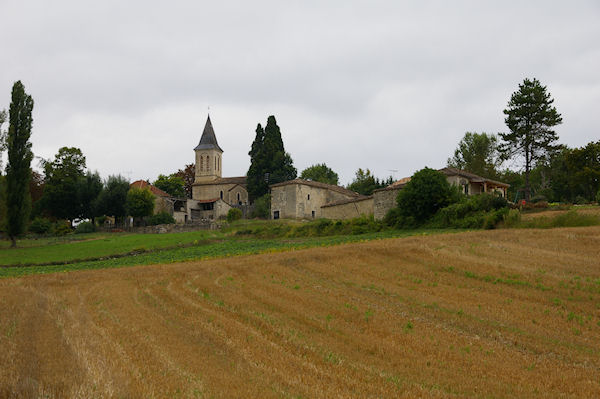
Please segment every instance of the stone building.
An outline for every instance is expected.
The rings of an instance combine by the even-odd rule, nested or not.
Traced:
[[[195,154],[195,181],[192,186],[192,199],[196,201],[202,201],[214,204],[219,199],[229,206],[239,206],[248,204],[248,193],[246,187],[246,176],[234,177],[222,177],[222,157],[223,151],[219,145],[209,116],[207,119],[199,144],[194,148]]]
[[[285,218],[300,219],[313,219],[323,217],[323,206],[334,202],[355,199],[361,196],[357,193],[339,186],[300,179],[296,179],[271,185],[271,219]]]

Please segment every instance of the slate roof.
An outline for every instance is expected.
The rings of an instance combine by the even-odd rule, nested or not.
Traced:
[[[148,188],[152,194],[156,196],[167,197],[171,197],[171,195],[160,189],[152,185],[148,182],[144,180],[139,180],[130,184],[130,188],[138,188],[143,189]]]
[[[247,184],[246,180],[247,180],[246,176],[242,176],[238,177],[230,177],[218,178],[214,180],[206,182],[201,182],[193,183],[193,186],[208,185],[231,184],[238,184],[244,186]]]
[[[352,197],[359,197],[360,194],[340,186],[334,185],[313,181],[301,179],[296,179],[287,181],[270,185],[271,188],[294,184],[300,184],[329,190],[338,192],[345,195]]]
[[[507,187],[511,186],[509,184],[494,180],[485,178],[472,173],[455,168],[450,167],[446,167],[438,170],[448,176],[453,176],[458,175],[467,178],[470,182],[481,183],[491,183],[500,186]]]
[[[193,150],[211,150],[216,149],[222,153],[224,151],[220,147],[217,142],[216,136],[209,115],[204,128],[204,130],[199,143]]]

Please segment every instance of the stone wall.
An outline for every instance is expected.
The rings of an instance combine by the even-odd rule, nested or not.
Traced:
[[[329,219],[349,219],[358,217],[363,215],[367,216],[373,214],[373,207],[374,202],[373,197],[367,197],[361,199],[335,205],[326,205],[321,208],[321,217]]]
[[[135,233],[150,234],[172,233],[181,232],[189,232],[203,230],[216,230],[220,228],[220,224],[219,224],[214,221],[209,221],[205,222],[198,223],[176,224],[168,224],[152,226],[136,227],[127,230]]]
[[[382,220],[390,209],[396,207],[397,203],[396,201],[400,188],[385,188],[374,191],[373,196],[373,213],[375,220]]]

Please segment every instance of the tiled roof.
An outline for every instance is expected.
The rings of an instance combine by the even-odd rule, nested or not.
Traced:
[[[491,183],[496,185],[505,187],[509,187],[510,185],[506,183],[485,178],[467,171],[462,170],[455,168],[450,167],[446,167],[438,170],[448,176],[461,176],[470,180],[468,181],[479,183]]]
[[[216,149],[222,153],[224,151],[220,147],[217,142],[216,136],[209,116],[208,116],[203,133],[200,140],[199,144],[193,150],[209,150]]]
[[[152,185],[148,182],[144,180],[139,180],[130,184],[130,188],[138,188],[143,189],[148,188],[151,192],[153,194],[156,196],[167,197],[171,197],[171,195],[160,189]]]
[[[314,181],[299,179],[296,179],[287,181],[270,185],[271,188],[294,184],[298,184],[335,191],[348,196],[353,197],[357,197],[361,195],[359,194],[340,186],[323,183]]]
[[[231,184],[237,184],[245,186],[247,180],[246,176],[241,176],[239,177],[232,177],[218,178],[212,181],[204,182],[199,182],[192,184],[195,186],[204,185],[208,185]]]
[[[371,195],[367,196],[361,196],[354,198],[347,199],[335,201],[321,206],[321,208],[330,207],[340,205],[368,200],[374,198],[372,197],[374,196]]]
[[[377,189],[372,192],[378,192],[383,191],[398,190],[403,188],[411,179],[410,177],[405,177],[383,188]]]

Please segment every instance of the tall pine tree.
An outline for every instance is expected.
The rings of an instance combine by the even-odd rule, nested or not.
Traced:
[[[274,116],[269,116],[264,130],[259,123],[256,130],[256,136],[249,153],[251,160],[251,164],[247,174],[248,191],[251,202],[268,193],[269,185],[289,180],[295,179],[297,175],[297,171],[293,164],[292,158],[289,153],[285,152],[280,129]]]
[[[525,179],[525,196],[529,201],[531,190],[530,173],[539,161],[547,159],[557,148],[554,143],[558,140],[558,136],[552,128],[562,123],[562,118],[553,105],[554,100],[538,80],[534,78],[533,80],[525,79],[523,83],[519,85],[519,90],[513,93],[507,107],[503,112],[506,116],[505,121],[511,133],[499,133],[500,137],[503,141],[498,149],[503,159],[509,159],[516,155],[524,157]]]
[[[31,203],[29,191],[29,182],[31,175],[30,165],[33,157],[30,139],[32,124],[32,112],[34,103],[32,97],[26,94],[23,84],[19,80],[13,85],[12,98],[9,111],[9,126],[7,139],[8,161],[6,172],[6,201],[7,223],[6,229],[11,242],[12,247],[16,247],[16,238],[24,233],[31,209]]]

